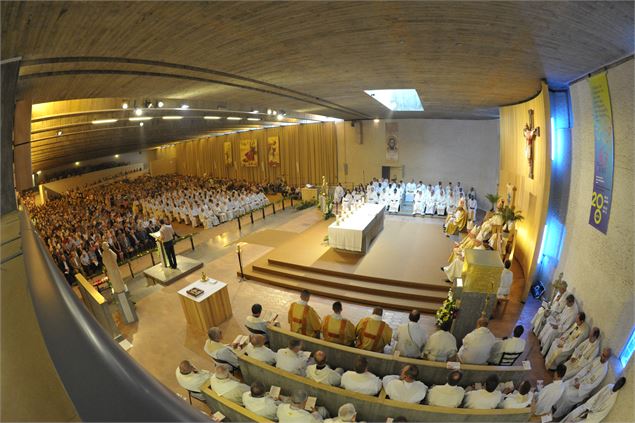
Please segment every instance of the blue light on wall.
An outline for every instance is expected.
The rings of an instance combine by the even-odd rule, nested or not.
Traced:
[[[635,351],[635,327],[629,337],[619,357],[620,362],[623,368],[625,367]]]
[[[544,229],[540,252],[539,255],[539,263],[542,263],[544,259],[554,260],[555,262],[559,261],[562,249],[566,229],[556,216],[550,214],[547,218],[547,222]]]

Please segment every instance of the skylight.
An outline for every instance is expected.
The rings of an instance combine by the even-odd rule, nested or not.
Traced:
[[[365,90],[365,93],[392,111],[423,111],[424,109],[416,89],[382,89],[380,90]]]

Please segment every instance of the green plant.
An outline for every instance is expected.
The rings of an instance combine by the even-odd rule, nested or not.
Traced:
[[[333,210],[333,206],[334,204],[333,199],[329,197],[327,201],[326,209],[323,213],[324,220],[328,220],[330,218],[334,216]]]
[[[509,223],[510,222],[518,222],[523,220],[524,218],[521,211],[515,211],[512,207],[508,206],[504,206],[501,210],[500,212],[502,216],[505,225]]]
[[[311,200],[307,201],[302,201],[295,207],[298,211],[306,209],[314,206],[317,204],[317,200]]]
[[[491,207],[490,211],[494,211],[494,209],[496,206],[496,205],[500,198],[501,197],[497,194],[488,193],[485,197],[491,203]]]
[[[435,316],[437,325],[439,326],[448,321],[453,320],[456,316],[458,309],[456,304],[456,300],[453,298],[453,294],[452,289],[450,289],[447,297],[444,301],[442,305],[437,311]]]

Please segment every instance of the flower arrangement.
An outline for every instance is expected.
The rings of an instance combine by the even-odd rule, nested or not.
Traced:
[[[447,297],[444,301],[442,305],[437,311],[435,316],[437,325],[441,325],[446,322],[451,321],[456,317],[458,310],[457,306],[456,301],[453,297],[452,289],[450,289]]]
[[[334,216],[333,209],[334,202],[333,201],[332,196],[327,199],[326,209],[323,213],[324,220],[328,220],[330,218]]]
[[[317,204],[317,200],[311,200],[307,201],[302,201],[295,207],[298,211],[306,209],[314,206]]]

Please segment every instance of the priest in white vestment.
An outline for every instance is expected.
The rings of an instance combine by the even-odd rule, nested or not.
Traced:
[[[589,333],[589,325],[585,322],[586,316],[584,312],[580,312],[576,318],[576,321],[564,332],[562,336],[554,341],[549,349],[545,359],[545,365],[547,369],[553,369],[559,364],[567,360],[577,346],[587,338]]]
[[[435,196],[435,200],[436,214],[439,216],[444,216],[446,212],[447,202],[446,198],[445,193],[442,189],[439,194]]]
[[[382,387],[382,381],[375,375],[367,370],[367,361],[364,357],[358,356],[354,362],[354,370],[348,371],[343,374],[341,380],[341,387],[351,391],[374,396],[378,394]]]
[[[398,327],[395,337],[397,339],[397,343],[395,349],[400,352],[401,356],[413,358],[420,358],[424,348],[427,337],[426,331],[420,323],[419,325],[420,313],[418,310],[412,310],[409,315],[409,322],[403,324]]]
[[[264,332],[263,335],[265,335],[268,323],[270,323],[261,318],[262,312],[262,306],[259,304],[253,304],[251,310],[252,314],[246,317],[245,321],[245,325],[250,331],[254,330],[257,331]]]
[[[494,365],[498,365],[504,353],[508,353],[513,354],[525,352],[526,341],[520,337],[524,334],[524,327],[521,325],[517,325],[514,329],[512,337],[502,340],[497,340],[493,346],[488,362]],[[515,360],[519,362],[522,356],[522,355]]]
[[[176,370],[176,379],[180,386],[191,392],[193,396],[200,400],[204,400],[204,396],[201,392],[201,386],[209,382],[210,374],[209,370],[197,370],[189,361],[185,360],[180,363]]]
[[[450,324],[447,322],[439,326],[439,330],[438,330],[430,336],[425,345],[422,358],[427,360],[434,361],[446,362],[454,358],[457,353],[457,341],[453,334],[449,332],[450,328]]]
[[[438,385],[434,386],[428,391],[427,398],[427,404],[434,406],[457,408],[461,405],[464,397],[464,389],[458,385],[462,377],[461,371],[453,371],[448,374],[447,384],[443,385]]]
[[[278,406],[277,416],[279,423],[318,423],[323,421],[322,416],[316,410],[310,411],[305,410],[306,402],[308,398],[306,391],[301,390],[297,390],[292,393],[290,403],[283,403]]]
[[[342,423],[355,422],[357,413],[355,408],[352,403],[346,403],[339,407],[338,412],[338,416],[334,418],[324,420],[324,423]]]
[[[416,184],[414,180],[412,178],[411,182],[407,183],[405,189],[406,189],[405,200],[407,202],[412,202],[414,198],[416,188]]]
[[[458,352],[458,358],[462,363],[471,364],[486,364],[491,352],[493,346],[496,341],[495,337],[488,328],[489,322],[487,318],[482,317],[477,320],[477,328],[465,336],[463,340],[463,344]]]
[[[557,314],[553,313],[546,319],[546,323],[540,333],[539,337],[541,345],[541,354],[546,355],[551,344],[555,339],[562,335],[567,328],[571,326],[575,320],[578,313],[578,307],[573,294],[566,297],[566,304],[562,312]]]
[[[537,399],[534,410],[534,414],[539,416],[551,413],[553,408],[563,395],[566,385],[562,379],[566,371],[566,367],[562,364],[557,367],[553,381],[538,392]]]
[[[229,366],[222,364],[216,366],[215,372],[210,379],[210,386],[213,391],[220,396],[238,404],[243,405],[242,399],[243,393],[248,392],[250,387],[240,382],[231,376],[229,372]]]
[[[472,409],[496,409],[502,398],[502,393],[497,389],[499,382],[499,378],[495,375],[491,375],[486,380],[484,389],[473,390],[466,393],[464,400],[464,407]]]
[[[269,420],[277,420],[277,411],[279,403],[267,393],[263,384],[259,381],[256,381],[251,384],[250,391],[243,393],[242,400],[245,408],[250,411]]]
[[[419,375],[418,368],[413,365],[407,365],[403,367],[400,375],[388,375],[384,377],[382,381],[385,392],[390,399],[410,403],[420,403],[426,397],[427,387],[423,382],[415,380]]]
[[[245,352],[248,356],[252,358],[270,365],[275,365],[276,361],[276,354],[269,348],[265,346],[265,338],[263,335],[253,334],[250,336],[250,340],[249,344],[245,348]]]
[[[425,214],[428,215],[434,215],[436,210],[435,211],[436,202],[435,195],[431,188],[430,187],[424,201],[425,203]]]
[[[596,326],[591,332],[590,337],[578,345],[569,359],[565,363],[567,370],[563,380],[568,380],[575,376],[580,370],[588,365],[592,360],[596,358],[599,353],[600,343],[600,330]]]
[[[305,376],[306,369],[309,356],[309,353],[301,351],[302,345],[301,341],[294,339],[290,339],[288,348],[280,348],[276,355],[276,367],[281,369],[301,376]]]
[[[421,191],[419,189],[415,194],[413,200],[414,201],[412,214],[413,216],[418,214],[423,216],[424,212],[424,197]]]
[[[511,393],[505,395],[498,408],[507,409],[515,409],[530,407],[533,399],[533,393],[529,390],[531,390],[531,384],[527,381],[525,381],[520,384],[519,388]]]
[[[319,350],[314,353],[315,364],[309,365],[306,371],[306,377],[317,382],[332,386],[340,386],[341,378],[341,374],[344,372],[342,368],[333,369],[326,363],[326,355],[323,351]]]
[[[594,360],[577,374],[576,377],[567,381],[565,390],[558,404],[554,417],[559,419],[569,413],[574,406],[584,400],[602,382],[608,371],[608,360],[611,354],[610,348],[604,348],[601,355]]]
[[[534,334],[538,336],[544,325],[547,317],[552,313],[560,313],[566,304],[566,297],[570,294],[567,290],[567,281],[560,281],[557,291],[549,303],[542,302],[544,303],[537,311],[532,320],[532,326]]]
[[[617,399],[618,391],[624,386],[626,379],[622,376],[613,384],[609,384],[605,386],[583,404],[577,407],[562,420],[564,423],[579,422],[583,421],[589,423],[599,423],[603,421],[605,417],[609,414]]]
[[[234,368],[238,368],[239,364],[237,356],[231,346],[222,343],[222,333],[221,329],[217,327],[209,328],[208,334],[208,338],[204,346],[204,351],[216,361],[222,363],[228,363]]]

